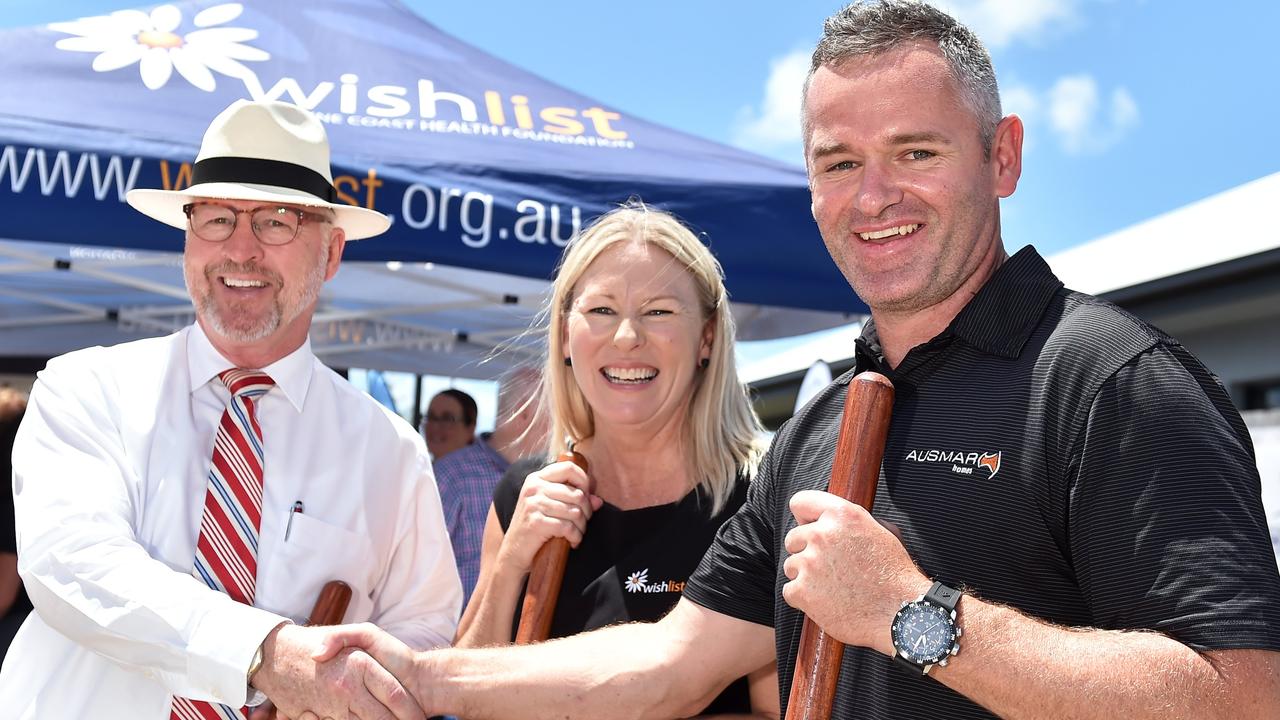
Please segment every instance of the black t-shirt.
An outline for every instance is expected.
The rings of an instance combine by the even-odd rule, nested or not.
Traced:
[[[1027,248],[1008,260],[942,334],[911,351],[893,371],[883,361],[872,324],[858,341],[856,369],[827,387],[779,432],[741,512],[726,524],[685,590],[691,600],[724,614],[775,627],[782,699],[788,698],[803,616],[781,600],[784,534],[796,524],[786,504],[795,491],[827,488],[847,384],[854,373],[871,368],[890,377],[897,391],[873,514],[898,526],[907,551],[929,577],[1064,626],[1159,630],[1197,650],[1241,648],[1280,650],[1280,582],[1260,499],[1260,484],[1248,432],[1221,385],[1189,352],[1170,337],[1097,298],[1065,290],[1034,250]],[[910,675],[880,652],[851,647],[845,652],[833,718],[989,718],[993,715],[933,679]]]
[[[626,511],[606,503],[592,515],[583,542],[570,552],[550,631],[550,638],[563,637],[622,622],[658,620],[676,605],[689,577],[722,524],[740,508],[746,497],[747,481],[739,480],[725,506],[714,517],[709,515],[710,500],[696,489],[678,502]],[[504,532],[509,526],[527,470],[507,473],[494,492],[494,509]],[[745,677],[730,685],[704,712],[709,713],[743,713],[751,710]],[[512,628],[518,626],[520,610],[518,606]]]

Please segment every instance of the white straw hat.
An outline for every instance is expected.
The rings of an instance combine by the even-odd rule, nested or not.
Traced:
[[[213,120],[204,137],[191,174],[191,186],[183,190],[133,189],[126,194],[127,202],[143,214],[177,228],[185,229],[188,223],[181,207],[195,198],[213,198],[285,203],[331,209],[336,215],[335,225],[343,228],[348,240],[364,239],[384,232],[390,227],[390,218],[376,211],[338,202],[330,167],[330,150],[323,124],[308,111],[286,102],[237,100]]]

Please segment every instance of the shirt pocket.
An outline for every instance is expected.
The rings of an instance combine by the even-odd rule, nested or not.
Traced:
[[[342,621],[350,623],[370,620],[377,565],[371,541],[366,537],[303,513],[291,513],[288,528],[288,539],[277,545],[269,582],[262,590],[267,592],[259,595],[259,606],[284,614],[299,622],[306,621],[324,585],[331,580],[342,580],[352,588],[352,598]]]

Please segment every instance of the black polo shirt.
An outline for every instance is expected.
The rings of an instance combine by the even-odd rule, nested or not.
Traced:
[[[1108,303],[1066,289],[1030,246],[1008,260],[940,336],[912,349],[895,370],[886,366],[871,322],[857,341],[856,369],[834,381],[780,430],[741,511],[726,523],[686,587],[686,597],[717,612],[775,628],[782,700],[788,699],[803,616],[782,601],[784,537],[795,524],[787,503],[795,491],[827,487],[847,385],[854,373],[873,368],[893,380],[896,394],[873,515],[897,525],[909,554],[929,577],[1057,624],[1112,629],[1154,629],[1197,649],[1260,648],[1280,651],[1280,580],[1260,498],[1260,482],[1247,429],[1218,381],[1177,341]],[[990,718],[989,713],[931,678],[908,675],[883,654],[863,648],[846,649],[833,718]]]

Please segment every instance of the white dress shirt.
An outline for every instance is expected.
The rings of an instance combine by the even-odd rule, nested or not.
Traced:
[[[417,649],[448,644],[454,633],[461,605],[461,588],[424,442],[413,428],[320,364],[307,344],[263,370],[277,383],[256,405],[264,449],[264,490],[254,607],[241,605],[191,575],[216,428],[230,396],[216,374],[233,366],[217,352],[197,325],[167,337],[87,349],[56,358],[40,373],[15,444],[13,478],[20,573],[36,610],[17,633],[0,674],[0,714],[7,718],[167,719],[172,694],[240,706],[247,700],[246,671],[260,642],[282,620],[304,623],[324,582],[339,578],[354,589],[345,622],[372,621]]]

